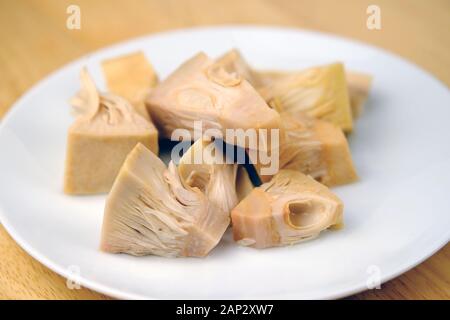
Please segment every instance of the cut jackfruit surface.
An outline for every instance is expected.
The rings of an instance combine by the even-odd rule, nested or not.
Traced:
[[[100,193],[109,191],[120,168],[127,155],[138,142],[142,143],[155,152],[158,152],[158,144],[157,131],[151,122],[140,116],[128,102],[121,97],[110,94],[99,94],[94,83],[84,68],[81,73],[82,83],[82,88],[77,96],[72,101],[78,116],[68,132],[65,171],[64,186],[64,191],[69,194],[85,194]]]
[[[317,138],[321,143],[322,148],[321,153],[321,160],[325,163],[326,173],[317,180],[328,186],[333,186],[346,184],[355,182],[358,178],[352,159],[351,154],[346,137],[340,129],[334,125],[325,121],[315,121],[313,130]]]
[[[340,199],[324,186],[313,179],[297,171],[287,170],[282,170],[269,182],[257,187],[232,210],[233,237],[239,244],[256,248],[264,248],[277,246],[290,245],[317,237],[321,231],[335,225],[342,225],[343,215],[343,204]]]
[[[357,175],[353,163],[347,140],[341,129],[328,122],[311,118],[305,115],[293,117],[282,113],[282,121],[285,137],[281,141],[279,151],[279,168],[297,170],[314,178],[327,186],[332,186],[350,183],[357,180]],[[263,175],[262,172],[260,162],[249,153],[251,161],[255,164],[255,168],[259,174],[262,181],[269,181],[272,175]]]
[[[208,254],[218,243],[230,222],[229,213],[223,211],[212,203],[199,188],[191,187],[183,181],[176,166],[172,161],[167,169],[158,157],[139,143],[128,156],[121,169],[106,202],[102,231],[101,246],[102,251],[114,253],[126,253],[134,255],[157,255],[167,257],[178,257],[183,256],[202,257]]]
[[[213,141],[205,139],[199,139],[190,147],[180,160],[178,168],[181,177],[189,186],[199,188],[215,206],[220,208],[225,212],[229,214],[239,201],[236,189],[238,165],[231,162],[226,164],[226,157]]]
[[[363,111],[364,104],[368,97],[372,81],[372,76],[362,73],[349,71],[346,74],[352,111],[353,118],[359,117]]]
[[[147,106],[150,113],[162,135],[167,138],[171,138],[172,132],[177,129],[187,129],[194,137],[195,121],[201,121],[201,130],[205,131],[209,129],[215,130],[209,132],[209,136],[219,138],[230,144],[237,144],[243,147],[249,147],[244,143],[240,142],[226,134],[226,129],[256,130],[278,128],[280,126],[278,113],[272,109],[268,105],[250,84],[238,74],[227,72],[221,64],[216,63],[203,53],[199,53],[182,65],[173,73],[152,91],[147,100]]]
[[[145,56],[143,52],[137,52],[102,61],[102,67],[106,80],[109,91],[123,97],[132,103],[132,104],[141,115],[149,119],[150,119],[144,103],[145,98],[153,87],[157,85],[158,79],[156,74],[152,66]]]
[[[331,122],[345,131],[351,131],[353,126],[352,120],[352,116],[348,91],[344,68],[341,63],[336,63],[325,66],[317,67],[294,73],[289,73],[283,76],[277,76],[275,80],[269,82],[267,78],[260,81],[268,83],[258,90],[265,100],[273,107],[280,112],[287,113],[294,116],[300,113],[305,113],[310,116]]]

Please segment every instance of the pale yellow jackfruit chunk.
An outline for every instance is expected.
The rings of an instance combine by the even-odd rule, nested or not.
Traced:
[[[353,163],[347,140],[341,129],[331,123],[306,116],[298,116],[295,118],[286,114],[282,114],[282,120],[285,137],[281,141],[279,151],[279,168],[297,170],[314,178],[327,186],[332,186],[350,183],[357,180],[357,175]],[[250,158],[263,181],[267,181],[272,177],[269,175],[262,175],[260,162],[250,154]]]
[[[208,139],[204,138],[196,141],[181,158],[178,167],[181,178],[191,187],[198,187],[201,191],[205,193],[209,200],[226,212],[230,212],[237,204],[241,200],[253,189],[253,185],[245,168],[229,160],[220,148],[222,144],[216,144]]]
[[[350,71],[346,71],[346,79],[349,92],[349,96],[352,113],[352,118],[355,119],[359,117],[362,113],[364,104],[368,97],[373,77],[364,73]],[[252,71],[257,80],[258,86],[255,86],[258,90],[271,85],[275,82],[294,72],[270,71]]]
[[[178,168],[181,177],[189,186],[199,188],[215,206],[220,208],[229,214],[239,201],[236,189],[237,175],[238,165],[232,162],[226,163],[226,157],[213,141],[206,139],[198,139],[187,151],[180,160]]]
[[[151,92],[147,101],[147,106],[155,123],[163,136],[169,139],[174,129],[187,129],[194,138],[194,125],[197,121],[201,121],[201,128],[204,132],[208,129],[214,129],[210,136],[222,139],[229,144],[237,144],[234,137],[230,138],[226,133],[226,129],[249,129],[253,130],[279,128],[279,116],[277,112],[270,108],[253,87],[244,79],[234,72],[230,73],[220,64],[216,63],[203,53],[199,53],[181,66]],[[244,148],[248,145],[240,145]]]
[[[106,202],[100,247],[104,251],[114,253],[126,253],[139,256],[148,254],[169,257],[178,257],[183,256],[202,257],[208,254],[218,243],[230,222],[229,213],[223,211],[208,200],[204,193],[195,187],[191,187],[183,181],[176,166],[172,161],[167,169],[157,156],[139,143],[128,156],[122,167]]]
[[[341,129],[332,124],[325,121],[316,120],[314,124],[313,131],[317,138],[321,143],[321,159],[324,161],[327,173],[317,179],[327,186],[332,186],[346,184],[356,181],[358,178],[352,159],[347,140]]]
[[[331,192],[328,188],[311,178],[297,171],[287,170],[282,170],[269,182],[256,188],[232,210],[233,239],[242,245],[257,248],[264,248],[277,246],[290,245],[317,237],[321,231],[335,225],[342,225],[343,215],[343,204],[340,199]]]
[[[101,63],[109,91],[123,97],[132,103],[138,112],[143,116],[150,119],[146,109],[144,101],[151,89],[157,85],[158,79],[153,67],[145,56],[143,52],[137,52],[118,57],[105,60]]]
[[[360,116],[363,110],[364,103],[367,99],[370,89],[372,81],[372,76],[362,73],[349,71],[346,74],[348,85],[351,106],[352,110],[352,114],[354,119]]]
[[[335,63],[329,65],[311,68],[300,72],[286,74],[265,86],[259,89],[259,91],[266,101],[273,107],[280,112],[288,113],[294,116],[300,113],[304,113],[315,118],[328,121],[336,125],[345,131],[351,131],[353,126],[352,120],[352,116],[348,91],[344,68],[341,63]]]
[[[259,86],[259,81],[258,76],[252,69],[242,55],[237,49],[232,49],[217,59],[215,62],[223,66],[226,71],[230,73],[235,73],[239,75],[248,81],[252,85],[256,88]]]
[[[99,94],[92,80],[84,68],[81,75],[82,81],[82,88],[79,93],[72,101],[76,110],[79,115],[68,131],[64,185],[64,192],[70,194],[87,194],[100,193],[109,191],[120,168],[127,155],[137,143],[142,143],[155,152],[158,152],[158,143],[157,132],[153,124],[136,112],[129,102],[118,96],[110,94]]]

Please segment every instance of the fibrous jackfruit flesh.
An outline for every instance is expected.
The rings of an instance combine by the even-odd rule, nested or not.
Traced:
[[[136,112],[129,102],[118,96],[110,94],[99,94],[94,83],[84,68],[81,74],[82,88],[77,96],[72,101],[78,114],[77,118],[68,131],[64,186],[64,191],[69,194],[86,194],[108,192],[121,166],[127,155],[137,143],[141,143],[158,153],[157,131],[151,123]]]
[[[215,62],[223,66],[226,71],[230,73],[235,73],[239,75],[248,81],[251,85],[255,87],[255,88],[259,86],[259,81],[258,77],[243,57],[241,53],[236,49],[232,49],[217,59]]]
[[[253,130],[279,128],[279,116],[277,112],[270,108],[267,104],[251,85],[238,74],[227,72],[221,64],[216,63],[204,54],[200,53],[188,60],[151,92],[147,101],[147,106],[155,123],[164,137],[169,138],[175,129],[187,129],[194,136],[195,121],[201,120],[202,130],[213,129],[219,134],[212,133],[213,137],[223,139],[226,143],[237,144],[234,137],[229,138],[226,133],[226,129],[249,129]],[[240,145],[245,148],[249,145]]]
[[[289,245],[314,238],[322,231],[332,226],[342,224],[343,214],[343,205],[340,199],[331,192],[328,188],[311,178],[297,171],[287,170],[281,170],[271,181],[256,188],[232,210],[233,239],[242,245],[260,248]]]
[[[141,115],[149,119],[150,119],[144,103],[146,97],[150,91],[158,82],[157,76],[152,66],[145,56],[143,52],[136,52],[130,54],[102,61],[102,67],[106,80],[109,91],[123,97],[132,103],[132,104]]]
[[[198,139],[187,151],[180,160],[178,168],[181,177],[189,186],[199,188],[215,206],[220,208],[225,212],[229,214],[233,208],[238,204],[238,197],[236,189],[238,165],[233,163],[226,163],[226,157],[213,141],[206,139]]]
[[[101,239],[101,249],[107,252],[116,253],[126,253],[139,256],[149,254],[170,257],[188,256],[197,257],[202,257],[208,254],[218,243],[230,222],[229,213],[214,205],[201,190],[196,187],[191,187],[183,181],[176,166],[170,161],[168,169],[157,156],[140,144],[131,151],[124,163],[109,195],[106,202]]]
[[[287,113],[295,116],[299,113],[304,113],[308,115],[319,119],[326,120],[336,125],[345,131],[351,131],[353,126],[352,120],[352,116],[348,91],[344,68],[341,63],[335,63],[330,65],[311,68],[301,72],[295,73],[290,73],[280,77],[267,85],[259,89],[260,93],[269,104],[281,113]]]
[[[347,85],[349,93],[350,104],[352,112],[352,116],[353,120],[358,117],[359,117],[362,112],[364,103],[367,99],[369,93],[372,80],[372,76],[367,74],[358,72],[350,71],[346,71],[346,77]],[[277,81],[288,75],[294,72],[270,71],[254,71],[253,74],[254,74],[258,84],[257,88],[258,90],[268,86],[273,85]]]
[[[314,178],[327,186],[339,185],[354,182],[357,178],[347,140],[341,129],[330,123],[322,120],[314,119],[304,115],[295,117],[288,115],[282,114],[283,131],[285,135],[280,144],[279,151],[279,169],[286,169],[297,170]],[[249,152],[250,158],[253,162],[258,173],[263,181],[268,181],[272,176],[261,174],[261,167],[257,159],[252,159],[252,154]]]

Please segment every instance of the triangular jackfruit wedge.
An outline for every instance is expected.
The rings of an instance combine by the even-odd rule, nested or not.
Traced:
[[[342,225],[343,213],[343,202],[326,187],[313,179],[297,171],[287,170],[282,170],[269,182],[257,187],[232,210],[233,239],[242,245],[258,248],[264,248],[277,246],[290,245],[317,237],[321,231],[335,225]]]
[[[285,76],[280,77],[275,81],[259,89],[259,91],[266,101],[273,107],[280,112],[287,113],[295,116],[299,113],[305,113],[310,116],[331,122],[345,131],[351,131],[353,127],[352,116],[348,91],[344,68],[341,63],[335,63],[329,65],[311,68],[297,73],[290,73]]]
[[[303,173],[311,176],[320,182],[328,186],[332,186],[350,183],[357,180],[357,175],[353,163],[347,140],[341,129],[328,122],[312,118],[305,115],[298,115],[294,118],[286,114],[282,114],[283,131],[285,135],[280,144],[279,151],[279,169],[286,169],[297,170]],[[260,176],[261,180],[266,181],[270,180],[271,175],[262,175],[260,160],[253,158],[258,155],[249,153],[250,158]]]
[[[148,254],[169,257],[178,257],[183,256],[202,257],[207,255],[218,243],[230,222],[229,213],[224,212],[209,201],[203,192],[184,183],[176,166],[172,161],[167,169],[157,156],[140,144],[130,153],[123,165],[106,202],[101,239],[101,249],[107,252],[116,253],[126,253],[139,256]]]
[[[153,67],[145,56],[143,52],[136,52],[118,57],[105,60],[101,63],[103,71],[109,91],[123,97],[132,103],[132,104],[140,114],[150,120],[150,118],[145,106],[144,100],[152,88],[157,85],[158,79]]]
[[[221,139],[230,144],[238,144],[242,147],[250,147],[246,144],[242,145],[232,137],[226,134],[226,129],[254,130],[280,128],[279,117],[277,112],[270,108],[262,98],[248,82],[236,73],[230,73],[203,53],[199,53],[182,65],[152,91],[147,100],[147,106],[162,135],[169,139],[173,131],[177,129],[186,129],[190,131],[192,137],[194,137],[195,122],[200,121],[203,132],[208,129],[214,129],[214,132],[210,132],[210,136]]]
[[[84,68],[81,73],[82,83],[82,88],[77,96],[72,101],[79,115],[68,131],[64,187],[64,191],[69,194],[85,194],[100,193],[109,191],[120,168],[127,155],[138,142],[142,143],[157,153],[158,149],[157,131],[153,124],[136,112],[129,102],[122,98],[111,94],[100,94],[97,90],[94,83]]]

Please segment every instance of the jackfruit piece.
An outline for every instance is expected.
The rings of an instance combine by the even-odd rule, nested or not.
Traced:
[[[167,138],[171,138],[172,132],[177,129],[187,129],[194,137],[195,121],[201,121],[201,130],[204,132],[209,129],[212,137],[221,139],[230,144],[238,144],[242,147],[247,147],[246,143],[238,141],[226,134],[226,129],[232,129],[253,130],[279,128],[279,116],[277,112],[271,109],[251,85],[244,79],[236,73],[228,73],[221,65],[216,63],[203,53],[199,53],[181,66],[151,92],[147,100],[147,106],[150,113],[162,135]],[[264,141],[260,144],[263,149],[268,147]]]
[[[236,189],[236,182],[238,165],[231,162],[227,164],[226,157],[213,141],[206,139],[198,139],[187,151],[180,160],[178,167],[180,176],[189,186],[199,188],[215,206],[220,208],[225,212],[229,214],[239,201]]]
[[[139,143],[129,154],[118,175],[106,202],[102,230],[100,250],[113,253],[125,253],[138,256],[145,255],[155,255],[167,257],[202,257],[207,255],[217,244],[226,230],[230,221],[229,214],[214,206],[198,188],[193,188],[184,183],[176,166],[171,161],[167,169],[159,158]]]
[[[223,55],[216,60],[216,63],[220,64],[228,73],[235,73],[239,75],[243,78],[247,80],[251,85],[255,87],[259,86],[259,80],[257,76],[242,55],[238,50],[234,48]]]
[[[297,171],[287,170],[281,170],[271,181],[256,188],[232,210],[231,218],[232,218],[233,237],[240,245],[261,248],[290,245],[317,237],[320,232],[334,225],[342,225],[343,215],[343,202],[326,187],[313,179]]]
[[[282,120],[285,137],[281,142],[278,150],[279,154],[279,168],[297,170],[303,173],[311,176],[320,182],[328,186],[342,185],[356,181],[357,177],[347,140],[341,129],[328,122],[308,117],[300,114],[295,118],[283,113]],[[258,154],[249,153],[250,159],[254,165],[262,181],[267,181],[272,177],[269,175],[263,175],[259,159],[255,158]]]
[[[355,119],[359,117],[363,110],[363,106],[368,96],[373,78],[370,75],[363,73],[351,71],[346,71],[346,79],[349,92],[349,96],[352,113],[352,118]],[[277,81],[294,72],[272,71],[254,71],[255,78],[257,78],[258,87],[256,85],[257,91],[265,87],[272,85]]]
[[[280,78],[268,85],[258,90],[267,102],[281,112],[288,113],[294,116],[300,113],[305,113],[310,116],[331,122],[345,131],[351,131],[353,126],[351,110],[344,68],[341,63],[336,63],[325,66],[311,68],[301,72],[288,74]]]
[[[240,201],[246,197],[254,188],[254,186],[245,167],[241,165],[239,165],[237,174],[236,187],[236,191],[238,198],[239,202]]]
[[[315,121],[313,130],[317,138],[321,143],[322,148],[321,153],[321,159],[325,162],[326,174],[318,178],[320,182],[328,186],[333,186],[346,184],[354,182],[359,179],[354,167],[347,139],[341,130],[332,124],[324,121]]]
[[[78,117],[68,130],[64,185],[64,192],[68,194],[88,194],[108,192],[126,156],[138,142],[142,143],[155,152],[158,152],[158,144],[157,131],[151,122],[140,116],[128,102],[121,97],[110,94],[99,94],[94,83],[84,68],[81,73],[82,87],[79,93],[73,100],[75,109],[78,113]]]
[[[354,119],[360,116],[363,111],[363,106],[367,99],[370,89],[372,81],[372,76],[364,73],[355,72],[349,71],[346,75],[348,85],[352,114]]]
[[[100,103],[100,95],[93,80],[90,76],[86,68],[83,68],[80,73],[80,77],[81,87],[79,91],[71,98],[69,102],[72,107],[71,112],[76,117],[89,115],[94,113],[98,110]]]
[[[184,182],[190,186],[199,188],[215,206],[221,208],[224,212],[231,213],[231,210],[254,188],[249,176],[245,168],[229,160],[220,148],[211,140],[204,138],[196,141],[181,158],[179,162],[178,168],[180,175]]]
[[[150,120],[150,118],[145,106],[144,100],[152,88],[156,86],[158,82],[157,76],[151,64],[145,56],[143,52],[136,52],[115,58],[113,58],[102,61],[101,65],[107,84],[109,91],[123,97],[132,103],[132,104],[141,115]]]

